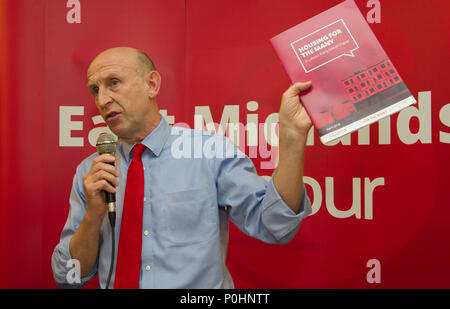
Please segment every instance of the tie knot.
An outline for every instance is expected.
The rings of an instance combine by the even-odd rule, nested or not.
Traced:
[[[146,148],[146,146],[142,144],[136,144],[133,149],[133,158],[139,157],[138,158],[140,159],[142,155],[142,154]]]

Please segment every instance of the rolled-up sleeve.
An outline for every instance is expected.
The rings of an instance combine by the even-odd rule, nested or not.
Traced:
[[[61,234],[60,240],[53,252],[51,260],[51,264],[55,281],[60,288],[82,288],[88,281],[94,277],[97,272],[97,265],[95,266],[93,271],[86,277],[78,279],[75,276],[74,270],[77,264],[77,261],[73,260],[70,253],[70,242],[73,235],[76,232],[82,221],[86,210],[86,205],[84,195],[84,191],[82,179],[82,169],[81,165],[77,167],[77,172],[74,177],[70,198],[70,206],[67,220]]]
[[[295,214],[293,210],[288,207],[279,194],[273,182],[273,178],[272,177],[266,189],[266,194],[262,204],[262,221],[267,230],[271,233],[278,243],[287,243],[294,237],[300,226],[301,221],[310,214],[312,213],[311,204],[303,184],[302,191],[303,189],[302,199],[300,203],[299,213]]]
[[[234,156],[229,155],[218,163],[216,173],[217,195],[219,206],[226,206],[230,220],[243,232],[252,237],[259,239],[264,242],[275,244],[283,244],[289,242],[294,237],[300,226],[302,220],[312,212],[311,205],[304,186],[298,190],[303,190],[303,194],[298,214],[295,214],[282,199],[275,186],[272,179],[268,182],[257,174],[256,170],[251,160],[235,147]],[[231,141],[227,141],[227,147],[230,147]]]

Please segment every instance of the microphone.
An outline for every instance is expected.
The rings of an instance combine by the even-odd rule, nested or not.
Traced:
[[[112,274],[115,257],[115,223],[116,219],[115,204],[115,194],[110,192],[104,191],[108,208],[108,215],[110,223],[112,229],[111,240],[111,247],[112,245],[111,254],[111,258],[110,267],[105,288],[108,290]],[[97,140],[96,147],[99,155],[106,154],[110,155],[115,156],[116,148],[116,139],[114,135],[107,133],[99,135]],[[109,164],[114,165],[114,162]]]
[[[98,154],[100,155],[105,154],[105,153],[110,155],[115,156],[116,148],[116,139],[114,135],[107,133],[99,135],[99,136],[97,140],[96,146]],[[115,212],[115,204],[116,200],[115,198],[115,194],[110,192],[104,191],[108,208],[108,212],[110,213]],[[109,164],[114,165],[114,162]]]

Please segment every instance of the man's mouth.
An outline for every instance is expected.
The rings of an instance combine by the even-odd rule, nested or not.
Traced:
[[[106,119],[107,121],[111,121],[117,119],[121,113],[119,112],[112,111],[108,113],[107,112]]]

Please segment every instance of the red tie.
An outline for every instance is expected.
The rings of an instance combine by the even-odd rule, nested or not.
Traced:
[[[138,289],[140,273],[142,244],[143,199],[144,197],[144,175],[141,157],[146,147],[141,144],[135,144],[133,151],[133,157],[128,170],[121,225],[115,276],[114,284],[114,288],[119,289]]]

